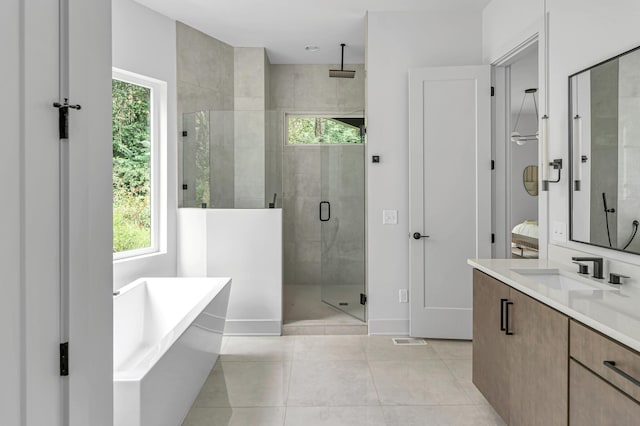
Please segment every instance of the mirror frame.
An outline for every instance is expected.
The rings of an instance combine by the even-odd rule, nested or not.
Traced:
[[[573,200],[574,188],[573,133],[573,127],[571,124],[573,119],[572,114],[572,102],[573,96],[571,79],[585,72],[604,64],[636,51],[640,50],[640,45],[616,55],[615,55],[569,75],[567,80],[568,86],[568,106],[567,110],[568,124],[568,153],[569,171],[568,175],[569,195],[569,236],[568,241],[575,243],[583,244],[633,255],[640,255],[640,252],[626,250],[588,242],[577,240],[573,238]]]

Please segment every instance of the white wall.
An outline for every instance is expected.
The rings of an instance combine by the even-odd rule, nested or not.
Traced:
[[[580,70],[637,46],[640,42],[640,34],[637,29],[637,23],[640,18],[640,3],[635,0],[618,0],[607,2],[596,0],[546,0],[549,17],[549,38],[548,42],[549,80],[549,159],[563,158],[566,164],[568,160],[568,76]],[[520,1],[494,0],[485,9],[483,15],[483,55],[487,63],[497,59],[528,36],[522,28],[536,27],[535,23],[543,20],[544,12],[542,0],[524,0]],[[548,196],[548,225],[557,222],[568,224],[569,216],[568,200],[569,186],[565,168],[561,184],[551,184]],[[565,245],[576,250],[581,250],[640,265],[640,258],[636,255],[625,254],[574,243],[549,240],[552,245]],[[541,218],[541,232],[545,232],[546,221]],[[541,50],[544,57],[544,45],[540,45]]]
[[[176,262],[176,222],[177,200],[177,149],[176,86],[176,22],[131,0],[112,0],[112,23],[113,39],[112,44],[113,66],[125,70],[147,76],[167,82],[167,136],[167,166],[166,195],[167,199],[166,220],[166,252],[129,260],[122,260],[114,263],[113,270],[114,290],[142,276],[175,276],[177,271]]]
[[[544,0],[494,0],[485,7],[483,14],[482,39],[484,63],[491,64],[508,53],[538,31],[543,14],[544,6]]]
[[[398,303],[398,290],[409,286],[408,267],[409,245],[408,212],[408,69],[421,67],[481,64],[482,58],[482,45],[481,16],[477,14],[369,12],[367,22],[367,151],[368,240],[367,244],[368,258],[367,272],[369,301],[369,330],[370,334],[385,333],[408,334],[409,305]],[[398,209],[398,226],[381,225],[382,209]],[[372,164],[369,159],[371,155],[381,155],[380,164]]]

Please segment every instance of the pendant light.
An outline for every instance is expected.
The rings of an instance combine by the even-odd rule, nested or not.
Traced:
[[[511,141],[515,143],[520,146],[524,145],[528,141],[538,141],[538,131],[534,134],[527,134],[523,135],[519,132],[517,130],[521,114],[528,95],[531,95],[532,101],[535,109],[536,115],[536,124],[538,121],[538,109],[535,94],[537,92],[537,88],[525,89],[520,109],[517,116],[513,130],[511,134]]]

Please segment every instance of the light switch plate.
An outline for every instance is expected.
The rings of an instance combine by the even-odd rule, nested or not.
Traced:
[[[389,224],[394,225],[398,224],[397,210],[383,210],[383,224]]]
[[[408,303],[408,289],[400,289],[399,292],[399,302],[402,303]]]
[[[567,240],[567,227],[566,223],[562,222],[554,221],[552,224],[552,233],[551,237],[553,241],[566,242]]]

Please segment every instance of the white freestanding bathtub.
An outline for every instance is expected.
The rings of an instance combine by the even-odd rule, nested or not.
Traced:
[[[121,288],[119,295],[114,296],[114,426],[177,426],[181,424],[215,363],[219,355],[231,285],[231,278],[141,278]]]

